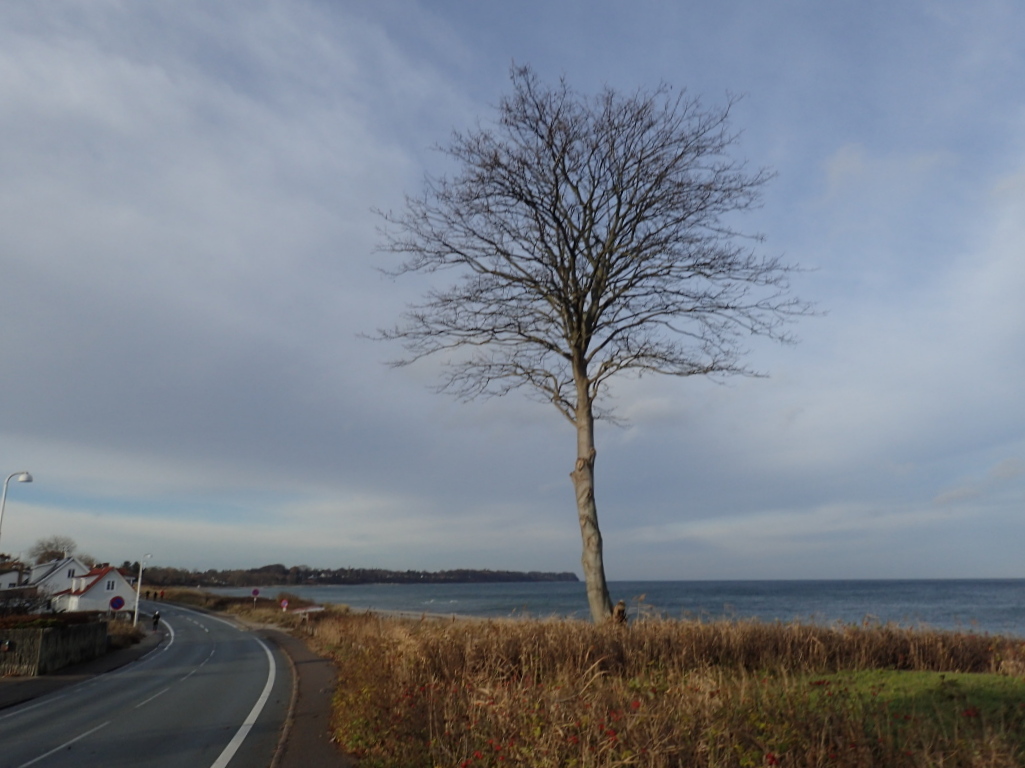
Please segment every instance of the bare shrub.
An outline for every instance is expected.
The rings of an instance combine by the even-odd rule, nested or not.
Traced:
[[[108,646],[112,649],[122,649],[138,643],[144,638],[145,632],[142,627],[134,626],[131,621],[116,620],[108,622],[108,627],[107,631],[108,639]]]

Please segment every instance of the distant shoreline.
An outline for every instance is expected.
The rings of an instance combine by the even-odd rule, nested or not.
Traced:
[[[245,570],[197,572],[170,568],[149,568],[147,583],[152,587],[189,587],[212,588],[251,587],[329,586],[388,584],[470,584],[505,583],[579,583],[580,579],[573,572],[527,572],[481,569],[458,569],[442,571],[396,571],[372,568],[314,569],[306,567],[286,567],[282,565],[271,565]]]

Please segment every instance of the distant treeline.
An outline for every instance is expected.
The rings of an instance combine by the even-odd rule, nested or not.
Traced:
[[[207,587],[244,586],[371,584],[376,583],[406,584],[411,583],[482,583],[505,582],[579,582],[575,573],[525,572],[461,569],[434,572],[424,571],[394,571],[372,568],[317,569],[306,566],[286,567],[280,563],[247,570],[210,570],[202,571],[154,566],[145,569],[144,586],[190,586]]]

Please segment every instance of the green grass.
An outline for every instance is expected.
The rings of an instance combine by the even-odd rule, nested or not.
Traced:
[[[810,680],[809,685],[815,689],[819,697],[849,695],[857,697],[864,706],[876,706],[890,713],[894,720],[906,722],[916,718],[930,721],[939,728],[950,731],[967,721],[998,724],[1022,721],[1025,714],[1025,683],[1022,679],[998,674],[919,671],[900,671],[879,669],[846,672]]]

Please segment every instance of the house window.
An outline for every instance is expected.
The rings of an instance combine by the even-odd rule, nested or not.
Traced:
[[[76,569],[72,568],[68,570],[68,578],[73,578],[75,575],[75,570]]]
[[[109,591],[114,591],[116,587],[116,583],[115,580],[108,580],[106,583],[106,590]]]

